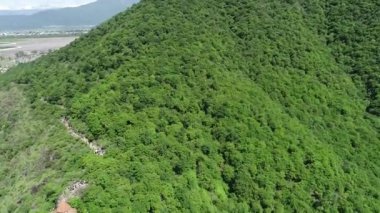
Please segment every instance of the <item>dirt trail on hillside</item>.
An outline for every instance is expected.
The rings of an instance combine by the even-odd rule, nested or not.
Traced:
[[[68,200],[74,197],[80,196],[81,192],[87,188],[88,184],[84,181],[79,181],[74,183],[69,187],[65,190],[59,198],[55,209],[52,213],[77,213],[77,210],[73,208],[68,204]],[[105,151],[102,147],[98,146],[95,142],[91,141],[82,134],[81,134],[74,129],[71,125],[68,118],[64,117],[61,119],[61,123],[64,125],[71,136],[81,141],[87,145],[95,154],[101,156],[105,155]]]
[[[105,154],[105,150],[101,147],[97,145],[93,142],[91,141],[83,135],[77,132],[70,124],[69,120],[65,117],[61,119],[61,121],[68,131],[72,137],[73,137],[80,140],[86,144],[94,153],[100,156],[102,156]]]
[[[86,189],[88,185],[85,181],[79,181],[74,183],[69,187],[68,187],[60,197],[57,202],[57,206],[55,210],[54,209],[54,213],[77,213],[77,210],[73,208],[68,204],[68,200],[74,197],[79,196],[82,192],[82,191]]]

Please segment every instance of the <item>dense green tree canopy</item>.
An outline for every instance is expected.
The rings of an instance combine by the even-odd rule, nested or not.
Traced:
[[[379,17],[380,6],[377,1],[293,0],[284,1],[250,0],[144,0],[131,9],[119,15],[77,40],[69,46],[29,64],[18,66],[3,78],[10,79],[18,85],[8,83],[8,87],[21,87],[30,103],[30,115],[59,129],[59,116],[67,116],[75,128],[107,149],[107,155],[101,157],[85,152],[86,147],[67,136],[62,126],[60,132],[35,139],[35,143],[41,141],[57,153],[50,166],[44,166],[52,173],[34,194],[42,199],[32,203],[27,195],[21,204],[8,195],[8,188],[0,189],[0,197],[7,197],[10,208],[17,209],[25,207],[40,209],[51,207],[65,184],[78,178],[88,180],[89,186],[82,197],[70,201],[79,210],[85,212],[251,212],[274,211],[373,212],[380,211],[379,66]],[[10,113],[0,117],[9,124],[1,130],[0,139],[10,139],[13,127],[9,123],[19,119],[31,119],[24,116],[13,121]],[[8,153],[8,144],[0,144],[0,151],[8,154],[0,160],[14,159],[14,153]],[[0,179],[7,176],[6,167],[0,167]],[[43,180],[42,172],[32,180]],[[11,150],[23,150],[27,147],[18,147]],[[64,172],[60,180],[53,179]]]

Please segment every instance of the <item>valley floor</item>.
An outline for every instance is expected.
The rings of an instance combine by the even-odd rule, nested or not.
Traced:
[[[73,37],[59,37],[37,38],[0,38],[0,73],[4,73],[10,68],[20,63],[24,63],[32,61],[49,52],[60,48],[65,46],[75,40],[77,37],[71,36]]]

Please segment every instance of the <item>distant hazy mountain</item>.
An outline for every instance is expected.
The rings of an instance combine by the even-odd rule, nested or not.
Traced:
[[[4,16],[17,15],[30,15],[35,14],[43,10],[0,10],[0,16]],[[3,17],[0,17],[0,21],[2,18]]]
[[[92,25],[96,25],[104,21],[118,13],[124,10],[133,4],[138,2],[138,0],[99,0],[95,2],[85,5],[79,7],[69,8],[55,9],[42,11],[31,15],[6,15],[0,16],[0,31],[15,30],[31,29],[36,28],[41,28],[51,26],[73,26]]]

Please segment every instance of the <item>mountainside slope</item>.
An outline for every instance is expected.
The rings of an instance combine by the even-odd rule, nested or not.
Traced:
[[[97,25],[108,19],[116,14],[121,12],[133,4],[138,2],[138,0],[97,0],[99,1],[78,7],[57,9],[55,9],[42,11],[31,15],[16,15],[0,16],[0,30],[4,31],[9,30],[19,30],[32,29],[53,26],[76,26]]]
[[[331,1],[331,6],[326,13],[326,22],[328,35],[327,42],[333,48],[334,54],[338,62],[345,65],[345,70],[353,76],[355,81],[364,85],[365,91],[370,102],[366,110],[370,113],[375,115],[380,116],[380,36],[380,1],[356,1],[350,0],[346,5],[339,1]]]
[[[46,136],[50,144],[37,139],[32,147],[41,143],[56,147],[58,153],[72,153],[68,161],[63,158],[51,159],[53,173],[33,196],[43,198],[33,203],[35,209],[53,205],[65,184],[83,178],[89,185],[82,197],[71,200],[71,204],[80,211],[97,212],[246,212],[303,210],[308,211],[344,211],[375,212],[380,210],[380,160],[379,119],[376,115],[367,113],[369,99],[362,83],[355,84],[347,70],[352,65],[339,60],[337,45],[328,42],[327,11],[334,6],[332,1],[317,1],[211,0],[144,0],[131,9],[115,17],[74,42],[69,46],[29,64],[18,66],[5,75],[22,87],[31,103],[30,109],[50,126],[59,125],[60,116],[68,118],[75,129],[108,150],[103,157],[72,152],[74,146],[86,149],[85,145],[68,139],[64,147],[51,134]],[[30,197],[26,194],[23,203],[17,204],[17,196],[9,196],[9,191],[18,181],[11,184],[0,183],[0,196],[7,196],[7,203],[14,208],[31,207]],[[53,178],[63,170],[68,173],[57,183]],[[6,168],[0,168],[2,177],[7,177]],[[43,174],[36,174],[33,180],[40,178]],[[11,155],[7,160],[17,158]],[[3,136],[9,138],[9,132]]]

